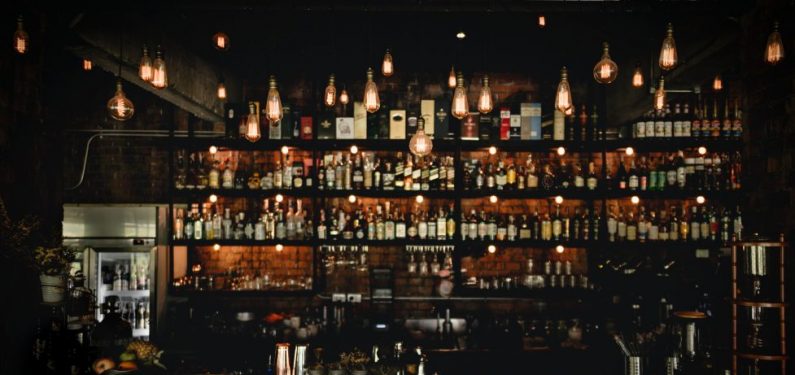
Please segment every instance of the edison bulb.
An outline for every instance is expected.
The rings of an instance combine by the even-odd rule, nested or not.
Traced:
[[[84,59],[83,62],[83,70],[86,71],[91,71],[93,68],[93,64],[91,60],[89,59]]]
[[[355,203],[357,199],[358,198],[354,195],[349,195],[348,200],[351,203]]]
[[[632,147],[627,147],[625,150],[625,154],[628,156],[632,156],[634,153],[634,148]]]
[[[151,82],[153,78],[153,74],[152,61],[149,55],[147,47],[143,45],[142,52],[142,56],[139,63],[139,77],[143,80],[147,82]]]
[[[562,245],[557,245],[555,249],[556,252],[560,254],[561,254],[565,251],[565,247]]]
[[[491,195],[489,198],[489,202],[493,204],[496,204],[498,201],[498,197],[495,195]]]
[[[209,197],[209,201],[212,203],[216,203],[218,199],[218,196],[215,194],[211,194]]]
[[[765,62],[771,65],[776,65],[784,59],[785,55],[784,47],[781,36],[778,30],[779,26],[779,22],[775,22],[773,30],[769,36],[767,40],[764,58],[765,58]]]
[[[556,204],[562,204],[564,202],[564,198],[561,196],[559,195],[555,197],[554,200]]]
[[[219,251],[221,247],[220,244],[216,243],[213,246],[213,250],[215,251]]]
[[[209,147],[209,152],[211,155],[215,155],[218,151],[218,150],[217,146],[213,145]]]
[[[612,82],[616,79],[618,72],[617,64],[610,58],[609,51],[609,45],[606,41],[603,45],[603,52],[600,61],[594,66],[593,75],[597,82],[604,84],[608,84]]]
[[[152,78],[151,82],[154,87],[160,89],[166,88],[168,85],[168,79],[166,65],[162,52],[159,47],[156,51],[155,58],[152,64]]]
[[[561,68],[561,79],[559,83],[556,91],[555,102],[555,108],[560,111],[564,113],[569,109],[573,107],[571,91],[568,81],[568,76],[566,67]]]
[[[335,78],[334,74],[329,75],[329,80],[324,92],[324,105],[329,108],[334,106],[336,103],[336,95]]]
[[[219,33],[214,34],[212,38],[214,47],[218,50],[223,51],[227,51],[230,47],[230,43],[228,35],[222,32],[217,32]]]
[[[287,155],[289,152],[289,147],[285,145],[280,148],[280,152],[284,155]]]
[[[384,77],[389,77],[393,75],[394,73],[394,69],[393,58],[391,53],[389,49],[387,49],[384,56],[382,64],[382,73]]]
[[[417,195],[415,198],[415,202],[419,204],[422,204],[424,201],[424,196],[420,195]]]
[[[699,204],[704,204],[705,202],[705,197],[703,196],[697,196],[696,198],[696,202]]]
[[[713,81],[713,90],[716,91],[722,91],[723,88],[722,79],[720,75],[716,75]]]
[[[491,155],[495,155],[498,151],[497,147],[495,146],[490,146],[488,150],[488,153]]]
[[[448,87],[452,89],[453,88],[455,88],[457,83],[456,74],[453,66],[451,69],[448,78]]]
[[[269,88],[267,97],[266,102],[266,106],[265,110],[267,119],[272,122],[276,122],[280,121],[283,117],[283,113],[282,104],[279,93],[275,76],[271,75],[269,81]]]
[[[339,99],[341,104],[346,105],[349,103],[349,97],[348,93],[346,89],[343,89],[340,94],[340,95]]]
[[[462,30],[458,32],[457,31],[456,37],[457,39],[462,40],[466,38],[466,33]]]
[[[654,94],[654,108],[657,110],[663,110],[665,106],[666,100],[666,95],[664,87],[664,80],[661,76],[659,86]]]
[[[378,92],[378,88],[373,80],[374,73],[372,68],[368,68],[366,75],[367,79],[364,92],[364,104],[366,111],[370,113],[374,113],[378,111],[380,107],[380,100]]]
[[[673,27],[671,23],[668,23],[667,27],[666,36],[663,41],[660,52],[659,60],[659,64],[660,68],[667,71],[673,69],[677,65],[678,61],[678,55],[673,35]]]
[[[642,88],[644,84],[644,80],[642,71],[640,65],[638,64],[635,69],[633,74],[632,81],[632,86],[636,88]]]
[[[20,54],[24,54],[27,52],[29,44],[29,37],[27,33],[24,29],[22,16],[19,16],[17,20],[17,28],[14,34],[13,41],[13,47],[16,52]]]
[[[278,203],[279,203],[283,202],[284,198],[285,197],[281,194],[277,194],[275,197],[275,201]]]
[[[707,152],[707,148],[703,146],[700,146],[697,151],[699,155],[705,155]]]
[[[457,82],[453,97],[451,111],[453,116],[458,119],[462,119],[469,114],[468,101],[466,90],[464,86],[464,80],[463,75],[460,71],[457,76]]]
[[[486,114],[492,111],[493,107],[492,93],[489,84],[489,80],[488,76],[484,76],[482,80],[482,84],[479,95],[478,100],[478,111],[483,114]]]
[[[275,245],[275,249],[278,253],[279,252],[283,251],[284,248],[282,244],[279,244]]]
[[[118,80],[116,86],[116,91],[114,96],[107,102],[107,109],[110,116],[115,119],[121,121],[125,121],[131,118],[134,114],[134,104],[126,96],[122,88],[121,80]]]
[[[635,205],[639,204],[640,200],[638,196],[634,195],[636,196],[632,196],[630,200],[631,200],[631,203]]]
[[[359,146],[353,145],[352,144],[349,150],[351,154],[357,154],[359,150],[358,147]]]
[[[497,249],[495,245],[488,245],[487,249],[488,253],[492,254],[496,252]]]
[[[566,150],[565,147],[561,146],[559,147],[558,147],[556,151],[559,156],[564,156],[566,154]]]
[[[544,15],[539,15],[538,18],[538,24],[539,28],[544,28],[546,25],[546,20]]]
[[[227,99],[227,91],[224,83],[219,81],[217,89],[217,95],[218,99],[223,101]]]
[[[250,102],[249,107],[249,115],[247,116],[245,138],[251,142],[257,142],[261,137],[261,132],[260,127],[259,116],[257,112],[255,104]]]
[[[409,149],[411,153],[419,157],[422,157],[428,155],[432,152],[433,146],[432,139],[424,132],[425,120],[423,117],[418,117],[417,122],[417,128],[416,132],[412,136],[409,143]]]

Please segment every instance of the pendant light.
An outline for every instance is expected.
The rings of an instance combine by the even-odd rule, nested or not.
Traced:
[[[336,103],[336,95],[335,78],[335,74],[330,74],[328,84],[326,87],[324,93],[324,105],[329,108],[333,107]],[[347,92],[346,95],[347,97]]]
[[[219,33],[214,34],[212,38],[214,48],[220,51],[227,51],[230,47],[230,43],[228,35],[222,32],[217,32]]]
[[[764,58],[765,58],[765,62],[771,65],[776,65],[784,59],[785,55],[784,47],[781,36],[778,30],[779,26],[779,22],[774,22],[773,30],[769,36],[767,41]]]
[[[385,77],[389,77],[393,75],[394,73],[394,69],[393,58],[391,53],[389,49],[387,49],[384,56],[382,64],[382,75]]]
[[[654,94],[654,108],[659,111],[663,110],[665,106],[666,100],[666,93],[664,87],[664,79],[665,78],[661,77],[659,82],[659,86],[656,90]]]
[[[606,42],[603,43],[603,51],[601,59],[594,67],[593,74],[596,81],[602,84],[608,84],[612,82],[616,79],[618,72],[618,68],[615,62],[610,58],[609,51],[609,44]]]
[[[723,90],[722,78],[720,74],[717,75],[716,75],[713,81],[713,90],[717,92]]]
[[[139,77],[143,80],[147,82],[151,82],[153,78],[152,60],[149,55],[147,47],[144,45],[142,49],[142,56],[140,60],[139,67]]]
[[[269,79],[269,88],[267,97],[266,102],[266,106],[265,110],[267,119],[272,122],[276,122],[280,121],[283,117],[283,110],[279,92],[277,86],[277,82],[275,76],[271,75]]]
[[[469,113],[468,100],[466,90],[464,86],[464,80],[462,72],[458,72],[457,77],[457,84],[453,96],[451,110],[452,115],[459,120],[465,118]]]
[[[565,65],[561,70],[561,79],[557,87],[555,98],[555,108],[559,111],[565,114],[568,109],[573,107],[571,91],[568,81],[567,67],[566,69]]]
[[[342,91],[341,91],[339,99],[341,104],[346,105],[349,103],[349,95],[346,89],[343,87]]]
[[[678,56],[676,46],[673,35],[673,27],[671,23],[668,23],[667,27],[666,36],[663,41],[660,52],[659,60],[659,64],[660,68],[667,71],[673,69],[677,65],[678,61]]]
[[[166,65],[161,48],[158,46],[156,50],[155,57],[152,64],[152,78],[151,82],[154,87],[160,89],[165,89],[168,85],[168,81]]]
[[[482,84],[478,98],[478,111],[483,114],[486,114],[492,111],[493,107],[493,103],[492,94],[489,84],[489,79],[487,75],[482,78]]]
[[[85,58],[83,61],[82,66],[84,71],[91,71],[93,68],[93,64],[92,60]]]
[[[23,20],[22,16],[20,15],[17,20],[17,28],[14,34],[13,41],[13,47],[16,52],[20,54],[24,54],[27,52],[29,44],[29,36],[24,29]]]
[[[365,85],[364,96],[364,105],[366,110],[370,113],[374,113],[378,111],[380,107],[380,100],[378,92],[378,88],[373,80],[374,73],[372,68],[368,68],[366,76],[367,80]]]
[[[246,127],[245,138],[252,143],[258,141],[261,137],[261,133],[260,126],[259,117],[255,103],[251,102],[253,103],[249,103],[249,113],[246,120]]]
[[[107,103],[106,107],[110,116],[116,120],[121,121],[129,120],[134,114],[134,104],[126,96],[122,87],[122,63],[123,44],[120,37],[119,56],[119,63],[115,94]]]
[[[429,155],[432,151],[433,145],[432,140],[424,131],[425,119],[422,117],[417,117],[417,129],[415,133],[411,138],[409,144],[409,148],[410,152],[416,156],[421,157]]]
[[[632,86],[635,88],[639,88],[643,87],[644,83],[643,73],[640,64],[637,64],[637,65],[634,71],[632,79]]]
[[[451,66],[451,69],[448,78],[448,87],[452,89],[456,87],[457,83],[456,74],[454,68],[454,66]]]
[[[217,98],[222,101],[225,101],[227,98],[227,90],[225,86],[223,78],[222,77],[219,81],[217,88]]]
[[[540,28],[544,28],[546,25],[546,19],[544,15],[543,14],[538,16],[538,27]]]

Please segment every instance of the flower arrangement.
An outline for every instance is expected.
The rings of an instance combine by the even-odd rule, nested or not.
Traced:
[[[34,249],[34,262],[40,273],[42,274],[51,276],[66,275],[70,268],[71,264],[75,259],[79,249],[66,247],[59,247],[47,248],[39,246]]]

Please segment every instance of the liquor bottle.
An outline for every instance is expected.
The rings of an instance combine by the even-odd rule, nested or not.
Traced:
[[[619,156],[619,161],[618,168],[616,174],[616,182],[618,190],[626,190],[628,187],[628,179],[626,169],[625,169],[623,156]]]
[[[710,134],[711,138],[715,139],[720,137],[720,133],[721,125],[720,120],[718,116],[718,112],[717,97],[713,97],[713,109],[711,123],[711,130]]]
[[[617,228],[616,235],[618,242],[624,242],[627,238],[627,224],[626,219],[624,215],[623,208],[619,208],[619,212],[616,219],[617,223]]]
[[[560,213],[560,205],[556,205],[555,215],[552,218],[552,239],[556,241],[561,240],[562,230],[562,219]]]
[[[583,175],[583,170],[581,162],[576,162],[572,167],[572,177],[573,181],[572,182],[573,186],[577,189],[581,189],[585,187],[585,178]]]
[[[639,189],[639,177],[638,172],[635,166],[635,161],[634,158],[631,162],[630,167],[629,174],[627,178],[627,188],[631,191],[635,191]]]
[[[627,213],[626,226],[626,240],[634,242],[638,240],[638,223],[635,219],[633,210]]]
[[[596,174],[596,169],[595,164],[592,160],[588,165],[588,175],[586,183],[587,189],[593,191],[594,189],[595,191],[598,186],[598,178]]]
[[[664,137],[669,138],[673,137],[673,124],[672,115],[670,107],[670,104],[666,104],[664,111]]]
[[[702,112],[698,103],[694,104],[694,117],[691,123],[691,137],[696,138],[700,138],[702,135]]]
[[[661,138],[665,136],[665,113],[664,108],[656,111],[654,126],[654,137]]]
[[[657,111],[653,109],[651,109],[648,114],[646,118],[645,125],[645,138],[655,138],[655,125],[656,121]]]
[[[720,137],[726,139],[731,139],[733,132],[733,123],[730,117],[729,112],[729,100],[727,97],[724,103],[724,111],[722,125],[720,132]]]
[[[690,241],[699,241],[701,238],[700,233],[701,235],[701,224],[700,222],[701,218],[698,212],[698,209],[695,205],[691,207],[691,212],[689,224],[690,232]]]
[[[539,178],[537,174],[536,167],[535,163],[532,158],[532,154],[528,154],[528,158],[526,162],[526,168],[527,172],[526,181],[526,187],[530,190],[534,190],[538,188],[539,184]]]
[[[582,104],[579,116],[579,136],[582,141],[588,141],[588,116],[586,112],[586,106]]]
[[[675,103],[674,110],[672,121],[673,119],[673,137],[683,137],[683,120],[682,122],[683,117],[681,111],[681,107],[679,103]]]
[[[604,130],[599,125],[598,121],[599,117],[597,107],[595,104],[592,109],[590,120],[590,124],[589,128],[591,132],[591,138],[593,139],[600,140],[604,139]]]
[[[692,120],[690,112],[690,104],[685,102],[684,106],[681,120],[682,128],[682,137],[692,137]]]
[[[742,112],[739,107],[739,98],[735,98],[734,115],[734,119],[732,125],[732,137],[735,139],[741,139],[743,130],[742,116]]]

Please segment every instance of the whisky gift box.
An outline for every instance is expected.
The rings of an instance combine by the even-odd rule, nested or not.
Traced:
[[[353,114],[354,124],[353,139],[366,139],[368,136],[367,130],[368,118],[367,113],[365,108],[363,102],[353,102]]]
[[[495,133],[493,124],[494,118],[487,114],[481,114],[478,116],[479,120],[479,124],[478,128],[479,132],[478,138],[481,140],[492,140],[499,139],[499,133],[498,131]],[[497,130],[499,125],[499,119],[497,116]]]
[[[520,138],[523,140],[538,140],[542,139],[541,128],[541,103],[521,103],[520,111],[521,125],[521,133]]]
[[[248,113],[247,107],[240,103],[225,103],[224,108],[225,134],[227,138],[237,138],[239,135],[239,131],[241,122],[244,121]]]
[[[443,139],[451,137],[450,132],[452,128],[450,125],[451,120],[450,111],[450,101],[443,98],[442,100],[436,100],[434,106],[434,139]]]
[[[300,117],[300,129],[301,139],[306,140],[311,140],[313,137],[313,120],[311,116],[304,115]]]
[[[292,111],[292,107],[284,105],[283,108],[283,117],[280,121],[281,131],[281,139],[289,139],[293,138],[294,130],[294,125]]]
[[[510,137],[510,119],[511,115],[510,113],[510,109],[504,107],[500,108],[499,117],[500,118],[499,137],[500,140],[508,140]]]
[[[317,139],[334,139],[336,135],[336,121],[335,117],[334,112],[327,110],[325,111],[321,111],[318,116],[317,135]]]
[[[514,114],[510,114],[510,133],[509,138],[512,140],[516,140],[521,139],[521,119],[520,115]]]
[[[389,139],[406,139],[406,111],[401,109],[389,110]]]
[[[478,133],[480,117],[478,113],[470,113],[460,121],[461,127],[461,140],[478,140],[479,131]]]
[[[435,100],[422,100],[421,103],[420,116],[425,120],[424,131],[425,133],[433,138],[445,138],[446,134],[441,134],[438,136],[435,135],[435,118],[434,114],[435,110]]]
[[[354,139],[354,117],[336,117],[336,139]]]

